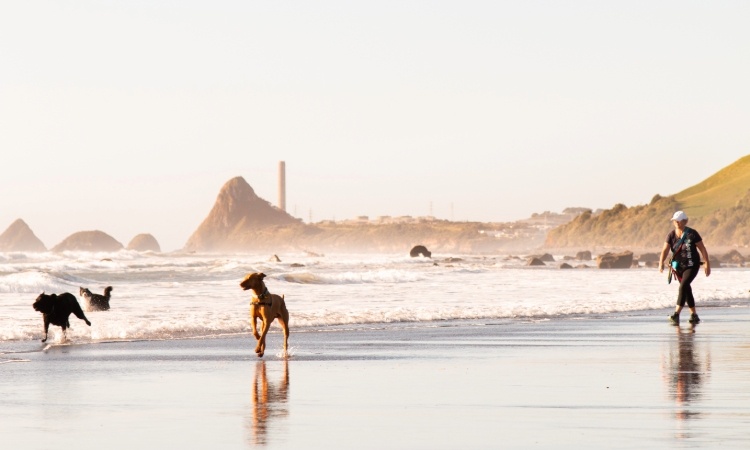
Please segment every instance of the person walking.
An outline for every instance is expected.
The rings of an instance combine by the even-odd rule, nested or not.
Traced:
[[[688,323],[695,324],[700,322],[696,309],[691,283],[698,274],[701,264],[703,264],[706,277],[710,275],[711,271],[709,258],[707,250],[699,233],[694,229],[687,227],[688,217],[683,211],[677,211],[671,218],[674,228],[667,236],[659,259],[659,273],[663,272],[666,258],[671,249],[673,255],[669,270],[673,271],[674,275],[680,282],[676,307],[674,313],[668,318],[673,325],[679,325],[679,315],[685,304],[690,308],[691,316]]]

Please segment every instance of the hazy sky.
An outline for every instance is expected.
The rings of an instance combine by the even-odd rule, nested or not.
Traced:
[[[23,218],[49,248],[76,231],[99,229],[126,245],[139,232],[153,233],[165,251],[181,248],[208,213],[223,183],[241,174],[260,196],[276,204],[277,161],[287,161],[287,211],[307,221],[386,215],[428,215],[455,220],[510,221],[571,206],[597,208],[648,203],[654,194],[675,194],[750,153],[750,2],[744,1],[370,1],[8,1],[0,3],[0,233],[17,218]]]

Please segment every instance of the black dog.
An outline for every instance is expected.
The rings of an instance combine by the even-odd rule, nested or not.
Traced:
[[[68,318],[71,313],[80,319],[85,321],[87,325],[91,326],[91,322],[86,318],[75,296],[67,292],[60,295],[54,294],[49,295],[44,292],[38,296],[32,307],[43,314],[44,324],[44,337],[41,342],[46,342],[48,335],[48,329],[50,324],[56,325],[61,327],[63,332],[63,340],[67,340],[66,329],[70,327]]]
[[[109,302],[111,297],[110,293],[113,289],[111,285],[104,289],[104,295],[95,294],[91,293],[89,289],[81,287],[80,286],[79,293],[85,300],[85,307],[87,312],[109,310],[110,308]]]

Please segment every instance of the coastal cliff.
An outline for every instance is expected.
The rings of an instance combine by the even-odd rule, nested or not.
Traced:
[[[698,230],[705,241],[713,246],[742,247],[750,245],[750,230],[747,226],[750,221],[750,154],[701,182],[676,194],[666,197],[655,195],[649,204],[630,207],[620,204],[596,214],[590,211],[583,213],[575,219],[550,231],[545,241],[545,247],[555,248],[604,246],[623,247],[660,248],[667,234],[672,228],[669,219],[676,210],[684,210],[690,219],[688,225]]]

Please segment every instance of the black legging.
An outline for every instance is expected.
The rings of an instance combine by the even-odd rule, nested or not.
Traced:
[[[686,302],[689,308],[694,308],[695,306],[694,296],[693,296],[691,284],[699,272],[699,266],[697,267],[693,267],[686,269],[681,275],[681,279],[678,294],[677,305],[683,307]]]

